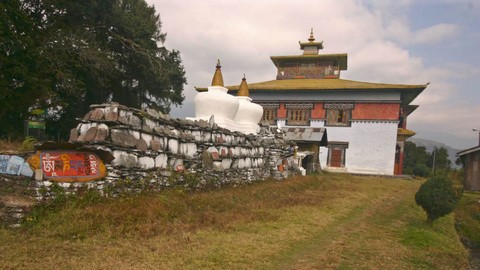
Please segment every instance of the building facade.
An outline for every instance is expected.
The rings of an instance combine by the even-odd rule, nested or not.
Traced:
[[[404,140],[416,133],[407,129],[407,117],[418,107],[410,104],[428,85],[412,85],[363,82],[341,79],[341,72],[347,69],[347,54],[318,54],[323,47],[323,42],[316,42],[312,31],[307,42],[299,42],[303,54],[291,56],[272,56],[271,59],[277,69],[276,79],[274,80],[249,84],[250,96],[255,103],[262,105],[264,111],[262,122],[288,130],[295,128],[325,128],[328,133],[328,144],[315,149],[320,167],[326,171],[386,175],[402,174]],[[227,87],[233,95],[239,89],[237,85]],[[312,147],[304,144],[305,150],[311,151]],[[197,88],[198,92],[206,89]]]
[[[480,141],[478,146],[468,149],[461,151],[457,154],[462,160],[464,164],[464,190],[471,191],[480,191]]]

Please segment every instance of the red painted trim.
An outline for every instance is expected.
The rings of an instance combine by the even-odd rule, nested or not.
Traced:
[[[285,107],[285,103],[284,102],[280,102],[279,104],[279,108],[277,110],[277,118],[281,118],[280,119],[288,117],[287,116],[287,111]]]
[[[352,112],[352,119],[355,120],[399,120],[400,104],[376,103],[355,103],[355,107]]]
[[[325,109],[323,107],[323,103],[314,103],[314,106],[312,111],[311,112],[311,118],[314,119],[325,119]]]
[[[397,174],[400,175],[404,174],[403,173],[403,169],[404,155],[403,148],[400,153],[399,163],[398,172]]]

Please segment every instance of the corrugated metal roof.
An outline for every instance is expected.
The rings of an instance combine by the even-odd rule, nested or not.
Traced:
[[[479,151],[480,151],[480,146],[477,146],[472,148],[464,150],[463,150],[457,153],[457,156],[461,156],[472,153]]]
[[[328,144],[327,133],[325,128],[300,127],[296,128],[288,127],[281,128],[286,132],[285,139],[296,142],[320,142],[320,145],[325,146]]]

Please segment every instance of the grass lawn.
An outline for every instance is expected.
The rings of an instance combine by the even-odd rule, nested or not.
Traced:
[[[71,200],[64,204],[52,206],[50,210],[40,209],[23,228],[15,230],[0,227],[0,269],[90,269],[468,269],[468,254],[455,232],[453,215],[445,216],[428,226],[424,211],[414,203],[414,195],[421,183],[417,180],[403,180],[378,177],[362,177],[339,174],[324,174],[290,179],[282,182],[270,181],[228,189],[188,193],[178,190],[114,199],[93,197]]]

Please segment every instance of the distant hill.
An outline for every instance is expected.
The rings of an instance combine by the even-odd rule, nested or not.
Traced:
[[[426,148],[427,152],[431,153],[434,149],[435,147],[440,148],[442,147],[448,150],[449,158],[452,162],[452,166],[455,168],[459,167],[454,163],[457,158],[455,154],[462,150],[460,149],[456,149],[449,146],[443,143],[431,140],[418,138],[412,138],[407,140],[410,141],[414,143],[418,146],[423,146]]]

